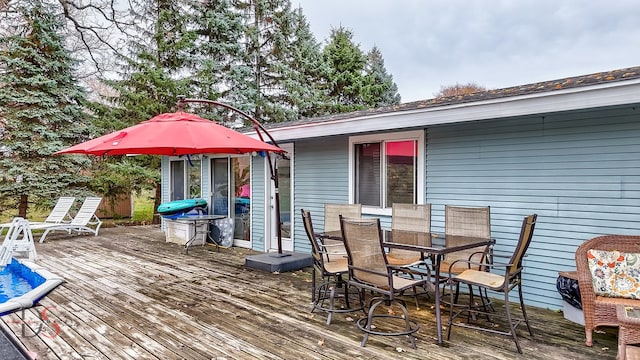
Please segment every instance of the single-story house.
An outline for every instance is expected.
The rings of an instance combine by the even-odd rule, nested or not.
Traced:
[[[532,243],[525,261],[524,285],[525,301],[529,305],[553,309],[562,308],[562,300],[555,287],[559,271],[575,269],[574,253],[579,243],[601,234],[640,234],[640,67],[635,67],[460,96],[427,100],[368,110],[270,125],[269,132],[288,153],[288,159],[278,160],[280,205],[283,225],[283,250],[309,254],[310,248],[299,214],[303,208],[311,211],[316,228],[323,229],[323,203],[363,203],[363,216],[380,216],[383,226],[389,226],[392,202],[432,203],[432,230],[444,231],[444,205],[491,206],[491,234],[496,240],[495,252],[510,252],[516,243],[522,219],[527,214],[538,213],[538,221]],[[210,212],[225,214],[235,219],[235,245],[266,252],[277,250],[273,185],[265,157],[254,154],[243,156],[203,156],[190,159],[163,157],[162,201],[197,195],[209,199]]]

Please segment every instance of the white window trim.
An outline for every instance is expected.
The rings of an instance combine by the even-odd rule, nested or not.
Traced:
[[[349,181],[349,203],[354,203],[355,199],[355,168],[354,150],[355,144],[376,142],[381,141],[406,140],[417,140],[418,144],[417,165],[417,180],[416,187],[418,204],[423,204],[425,200],[425,133],[422,129],[415,131],[400,132],[384,133],[378,133],[369,135],[355,136],[349,137],[349,157],[348,161]],[[366,214],[376,215],[391,216],[392,208],[382,208],[367,206],[363,206],[362,212]]]
[[[189,187],[188,166],[188,159],[186,155],[184,156],[168,156],[168,179],[169,177],[168,199],[172,198],[171,197],[172,183],[173,180],[171,163],[177,161],[182,161],[185,163],[183,175],[183,178],[185,186],[183,189],[183,198],[188,200],[190,195],[188,192]],[[203,169],[202,163],[204,160],[204,156],[199,154],[190,155],[191,161],[196,160],[201,162],[200,171],[201,184],[200,197],[203,197],[202,191]]]

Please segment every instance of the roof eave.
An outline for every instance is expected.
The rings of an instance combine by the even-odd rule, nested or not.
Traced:
[[[298,123],[287,126],[268,129],[272,136],[279,142],[339,135],[405,129],[435,125],[543,114],[640,103],[640,78],[631,80],[536,93],[472,102],[377,114],[373,114],[316,122]]]

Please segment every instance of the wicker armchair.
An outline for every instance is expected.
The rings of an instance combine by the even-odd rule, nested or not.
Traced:
[[[340,255],[331,255],[318,237],[314,233],[310,212],[303,209],[301,209],[303,224],[307,235],[312,247],[313,268],[312,275],[312,297],[313,307],[311,312],[317,310],[326,312],[328,314],[326,324],[330,326],[333,313],[347,313],[364,309],[363,300],[360,292],[356,291],[353,295],[359,302],[359,306],[357,305],[352,308],[350,304],[350,288],[345,279],[348,273],[348,266],[347,257]],[[335,302],[336,298],[343,300],[343,307],[336,306]],[[315,283],[318,273],[321,278],[320,284]]]
[[[619,326],[619,323],[616,312],[616,306],[619,304],[640,307],[640,300],[636,300],[624,298],[597,296],[594,290],[592,276],[588,263],[588,252],[593,249],[598,250],[615,251],[631,253],[640,253],[640,236],[622,235],[608,235],[594,238],[581,244],[576,251],[575,255],[577,272],[585,323],[586,345],[591,347],[593,343],[592,333],[595,328],[599,326]]]
[[[393,274],[393,268],[388,264],[385,251],[382,242],[382,235],[379,218],[357,219],[341,217],[342,233],[348,255],[349,269],[349,284],[360,289],[363,293],[368,290],[377,295],[368,300],[368,317],[359,319],[356,323],[359,329],[365,332],[361,345],[365,347],[369,334],[392,336],[408,336],[411,342],[412,347],[416,348],[414,334],[420,328],[416,321],[410,319],[405,302],[399,297],[408,289],[424,286],[429,280],[425,279],[416,280],[399,277]],[[392,312],[376,313],[376,309],[381,305],[391,306],[393,302],[400,307],[402,314],[396,315]]]

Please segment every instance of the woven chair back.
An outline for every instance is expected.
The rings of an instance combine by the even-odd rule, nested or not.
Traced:
[[[397,230],[403,230],[425,232],[431,232],[431,204],[410,204],[394,203],[392,206],[392,229]]]
[[[362,213],[362,204],[336,204],[328,203],[324,205],[324,232],[335,231],[340,231],[340,214],[344,217],[351,218],[360,218]]]
[[[512,256],[509,263],[514,265],[510,269],[510,274],[514,274],[522,268],[522,260],[531,242],[537,218],[537,214],[533,214],[524,218],[522,223],[520,235],[518,243]]]
[[[470,242],[470,238],[480,238],[489,240],[491,238],[490,219],[490,207],[465,207],[445,205],[445,232],[447,247],[454,246],[464,245]],[[450,263],[456,260],[468,260],[473,256],[472,260],[479,262],[483,260],[481,255],[473,255],[482,252],[483,248],[473,248],[467,250],[454,252],[446,256],[447,268]],[[452,269],[453,274],[463,271],[468,268],[467,264],[461,264]]]
[[[323,258],[322,256],[322,252],[316,238],[312,223],[311,216],[310,212],[303,209],[301,209],[302,216],[304,228],[308,238],[312,246],[312,256],[315,262],[322,267]]]
[[[348,255],[350,279],[382,289],[390,289],[391,274],[387,269],[387,262],[382,244],[380,222],[378,218],[372,218],[362,219],[341,217],[342,233]]]
[[[402,230],[416,232],[430,233],[431,229],[431,204],[414,204],[394,203],[392,206],[392,223],[391,228],[394,230]],[[393,258],[403,259],[410,263],[420,260],[422,256],[419,252],[409,250],[393,249],[389,251],[393,254]],[[405,243],[413,243],[408,239],[398,239],[398,237],[409,236],[415,237],[415,234],[409,234],[395,233],[394,237],[397,241]]]

